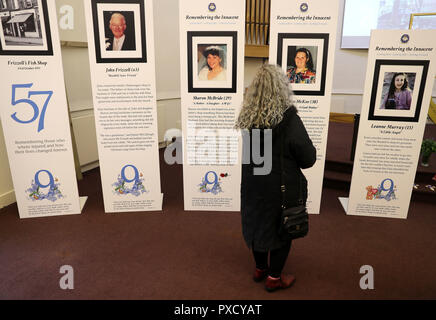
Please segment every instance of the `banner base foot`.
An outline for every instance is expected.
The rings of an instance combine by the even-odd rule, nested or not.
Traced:
[[[80,205],[80,211],[82,212],[86,202],[88,198],[88,196],[82,196],[84,197],[79,197]]]
[[[346,214],[347,214],[348,203],[349,199],[348,197],[338,197],[339,200]]]

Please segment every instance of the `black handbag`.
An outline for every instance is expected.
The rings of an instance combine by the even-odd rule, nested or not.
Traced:
[[[298,205],[292,207],[286,208],[286,196],[285,194],[286,190],[284,172],[283,145],[283,135],[281,135],[281,153],[280,157],[281,165],[281,182],[282,204],[282,212],[280,222],[279,233],[279,237],[283,240],[292,240],[303,237],[307,235],[309,230],[309,218],[307,210],[302,195],[302,178],[300,174],[300,189]]]

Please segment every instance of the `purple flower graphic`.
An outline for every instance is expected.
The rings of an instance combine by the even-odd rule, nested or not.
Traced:
[[[144,179],[142,178],[138,178],[134,180],[133,185],[133,186],[129,188],[126,181],[120,176],[122,175],[118,175],[117,181],[111,185],[114,187],[114,193],[115,193],[119,195],[131,194],[135,196],[139,196],[143,193],[147,192],[143,184]]]
[[[38,201],[46,199],[53,202],[61,198],[63,198],[63,196],[59,188],[60,183],[54,183],[51,185],[47,194],[43,193],[40,187],[41,186],[38,186],[34,180],[32,180],[31,185],[31,187],[26,190],[26,193],[32,201]],[[57,178],[55,181],[57,182]]]

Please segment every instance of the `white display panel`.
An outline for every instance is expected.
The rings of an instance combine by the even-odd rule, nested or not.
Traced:
[[[287,73],[291,88],[293,91],[292,102],[295,106],[317,151],[317,160],[313,167],[303,171],[308,181],[308,194],[307,207],[309,213],[318,214],[320,209],[330,110],[335,48],[339,5],[339,0],[333,1],[316,0],[300,2],[281,0],[271,0],[271,22],[269,63],[279,65]],[[306,59],[305,72],[298,72],[298,60],[302,58]]]
[[[208,1],[181,0],[179,4],[180,30],[181,94],[183,141],[184,210],[233,211],[240,211],[240,191],[241,165],[240,161],[241,139],[239,132],[233,130],[243,98],[243,82],[245,19],[245,2],[228,0],[212,3]],[[209,70],[217,70],[220,72],[209,72]]]
[[[367,216],[395,218],[407,218],[421,144],[426,122],[435,73],[436,49],[436,30],[374,30],[371,34],[371,40],[362,109],[360,120],[347,214]]]
[[[0,112],[20,218],[24,218],[76,214],[81,213],[75,170],[65,89],[55,4],[53,0],[44,1],[38,0],[37,5],[9,8],[10,16],[2,15],[2,19],[5,23],[0,28],[0,66],[2,73],[0,80]]]
[[[127,0],[119,3],[107,0],[84,0],[88,34],[89,55],[100,168],[105,212],[158,211],[162,209],[162,195],[161,191],[157,127],[156,92],[154,54],[153,9],[152,0]],[[117,51],[118,38],[122,40]]]

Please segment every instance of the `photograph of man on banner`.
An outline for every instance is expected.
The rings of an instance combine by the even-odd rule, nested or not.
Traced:
[[[110,51],[131,50],[135,50],[136,46],[135,42],[134,21],[134,11],[129,11],[115,12],[105,11],[104,14],[105,25],[109,27],[105,31],[105,46],[106,50]]]
[[[122,3],[115,3],[110,0],[92,0],[92,15],[94,30],[94,38],[96,59],[97,63],[124,63],[147,62],[146,24],[144,2],[140,0],[127,0]]]

